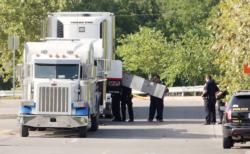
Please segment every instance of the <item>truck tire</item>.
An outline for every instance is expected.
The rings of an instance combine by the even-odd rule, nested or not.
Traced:
[[[233,141],[231,137],[224,137],[223,140],[223,148],[226,149],[230,149],[233,145]]]
[[[21,137],[28,137],[29,135],[29,127],[24,125],[21,125],[20,128],[20,133]]]
[[[91,126],[90,131],[97,131],[99,127],[99,116],[97,115],[95,116],[91,116]]]
[[[86,138],[87,136],[87,127],[85,126],[83,127],[79,127],[79,137],[82,138]]]

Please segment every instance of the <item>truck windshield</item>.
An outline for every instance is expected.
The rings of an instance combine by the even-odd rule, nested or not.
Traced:
[[[35,64],[35,78],[48,78],[65,79],[77,79],[78,77],[79,65],[77,64]]]

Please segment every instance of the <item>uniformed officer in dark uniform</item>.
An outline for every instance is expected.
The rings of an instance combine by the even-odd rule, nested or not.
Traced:
[[[132,93],[132,89],[124,86],[122,86],[122,90],[121,103],[122,119],[122,121],[126,121],[126,105],[128,108],[129,122],[133,122],[134,121],[134,117],[132,104],[132,100],[133,96]]]
[[[156,110],[157,111],[157,115],[156,117],[157,121],[162,122],[163,122],[163,118],[164,102],[164,95],[163,98],[159,98],[152,96],[150,96],[150,100],[149,115],[148,121],[151,122],[153,121],[155,114]],[[160,81],[160,77],[159,75],[155,75],[152,77],[152,81],[156,83],[163,83]]]
[[[204,88],[204,90],[202,96],[204,100],[204,104],[206,113],[206,119],[205,125],[214,124],[216,123],[216,112],[215,108],[216,100],[216,93],[219,92],[219,88],[217,86],[215,82],[212,78],[211,75],[206,75],[206,79],[205,77],[206,82]]]

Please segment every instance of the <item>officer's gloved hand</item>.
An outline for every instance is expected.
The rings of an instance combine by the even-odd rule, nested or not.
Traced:
[[[133,97],[133,95],[130,95],[130,99],[134,98]]]

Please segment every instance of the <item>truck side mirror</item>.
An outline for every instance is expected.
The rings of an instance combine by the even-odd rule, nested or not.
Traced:
[[[95,66],[91,64],[83,64],[82,67],[82,73],[81,71],[82,75],[82,79],[86,79],[95,78],[96,76],[96,66]]]
[[[98,59],[100,60],[95,60],[96,62],[96,74],[98,77],[102,77],[107,76],[110,71],[111,67],[111,61],[113,60],[109,59]]]

